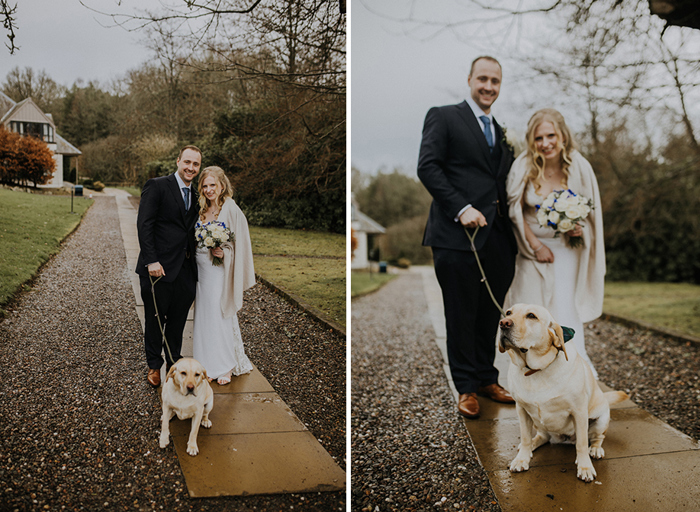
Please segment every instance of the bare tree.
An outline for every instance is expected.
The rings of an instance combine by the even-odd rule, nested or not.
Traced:
[[[10,42],[5,44],[12,55],[18,48],[15,44],[15,29],[17,28],[16,23],[15,16],[17,9],[17,3],[15,3],[13,7],[7,0],[0,0],[0,16],[3,20],[3,26],[7,33],[7,37]]]

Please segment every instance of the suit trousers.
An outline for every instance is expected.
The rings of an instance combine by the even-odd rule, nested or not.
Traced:
[[[161,354],[165,348],[166,364],[166,371],[176,361],[181,358],[181,352],[183,333],[189,310],[194,300],[196,291],[196,279],[189,260],[185,260],[176,278],[171,282],[158,281],[154,287],[159,318],[164,328],[165,336],[169,350],[164,345],[163,338],[158,321],[151,291],[151,283],[149,277],[140,276],[141,296],[144,304],[145,326],[144,338],[147,363],[150,369],[160,369],[164,361]]]
[[[498,383],[498,371],[494,366],[496,345],[495,340],[500,314],[493,302],[484,283],[473,252],[433,247],[434,267],[443,295],[446,324],[448,357],[452,379],[459,394],[476,392],[478,387]],[[496,300],[502,305],[506,294],[514,276],[515,258],[512,245],[505,232],[499,230],[494,227],[478,254]]]

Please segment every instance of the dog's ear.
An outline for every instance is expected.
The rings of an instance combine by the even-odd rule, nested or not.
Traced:
[[[563,351],[565,355],[566,360],[568,361],[568,356],[566,352],[564,335],[562,327],[558,324],[556,322],[552,321],[549,326],[548,331],[550,336],[550,340],[553,345],[559,350]]]
[[[176,370],[176,364],[173,364],[167,373],[165,381],[167,382],[170,378],[174,378],[174,374]]]

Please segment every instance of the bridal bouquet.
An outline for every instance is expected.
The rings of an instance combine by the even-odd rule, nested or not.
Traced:
[[[234,233],[222,222],[214,220],[203,224],[198,224],[195,230],[195,234],[199,246],[211,249],[221,247],[225,242],[234,242]],[[217,266],[223,264],[223,259],[218,257],[213,257],[212,265]]]
[[[537,220],[540,226],[545,227],[549,226],[555,230],[555,237],[568,232],[575,228],[581,221],[587,217],[593,207],[593,201],[583,196],[577,194],[567,189],[568,190],[554,191],[543,201],[542,205],[537,205]],[[568,237],[568,243],[570,247],[575,248],[580,247],[583,243],[582,237]]]

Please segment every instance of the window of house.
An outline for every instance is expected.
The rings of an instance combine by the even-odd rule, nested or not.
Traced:
[[[23,122],[17,121],[10,121],[10,127],[11,131],[24,135],[29,135],[37,138],[49,143],[55,142],[54,137],[54,129],[50,124],[44,123]]]

